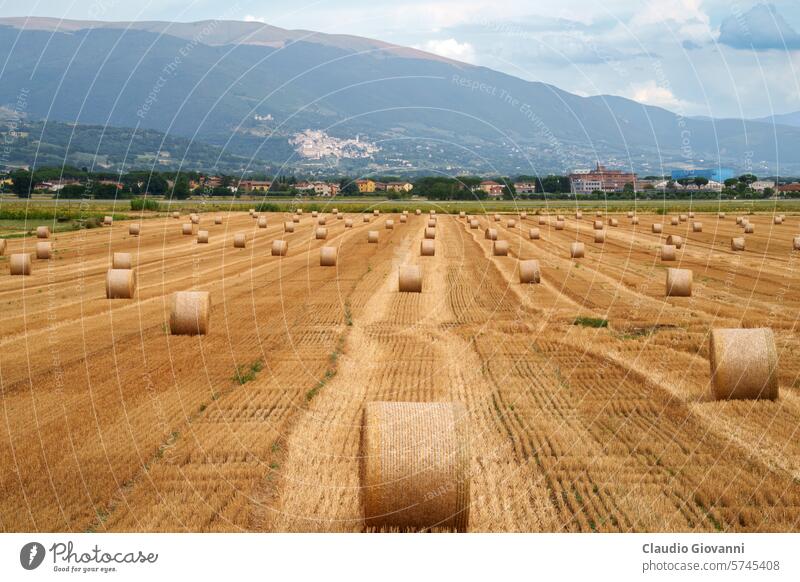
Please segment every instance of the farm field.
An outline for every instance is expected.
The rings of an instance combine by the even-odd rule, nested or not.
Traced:
[[[268,532],[365,532],[359,463],[362,412],[369,401],[462,402],[468,412],[470,489],[469,532],[613,532],[800,531],[800,251],[792,251],[792,239],[800,234],[800,216],[790,215],[778,226],[767,213],[747,216],[754,228],[744,252],[731,251],[730,237],[742,235],[734,215],[696,214],[704,230],[692,233],[691,220],[672,227],[668,217],[640,212],[636,227],[620,211],[618,227],[607,227],[605,243],[594,243],[593,212],[577,220],[567,213],[564,230],[554,230],[552,214],[541,225],[532,213],[512,227],[481,214],[477,230],[453,214],[438,217],[435,256],[419,256],[428,217],[411,213],[406,224],[386,212],[366,223],[355,213],[353,229],[329,215],[327,240],[315,240],[316,221],[306,212],[292,233],[283,233],[288,214],[268,212],[265,230],[245,212],[224,212],[221,226],[204,213],[200,228],[210,231],[208,245],[181,234],[182,217],[143,220],[141,236],[128,235],[128,221],[115,221],[112,227],[53,234],[54,259],[34,261],[31,277],[9,277],[9,254],[33,251],[36,238],[10,238],[0,264],[0,531]],[[709,394],[709,333],[712,328],[769,327],[776,336],[780,397],[776,400],[714,401]],[[210,333],[202,336],[169,335],[170,295],[186,289],[211,292]],[[134,300],[106,300],[105,277],[113,252],[132,252],[139,282]],[[666,266],[693,270],[692,297],[664,297]],[[422,293],[398,293],[398,267],[419,264],[423,274]],[[542,284],[520,285],[517,261],[539,259]],[[659,248],[670,233],[687,240],[674,262],[661,262]],[[340,249],[336,268],[319,267],[319,248],[330,244]],[[509,256],[493,256],[487,226],[510,244]],[[275,238],[289,242],[287,257],[270,256]],[[586,257],[570,259],[569,244],[583,241]],[[247,232],[247,249],[233,249],[234,232]],[[367,230],[379,230],[379,243],[367,244]],[[539,241],[527,238],[531,227],[542,230]],[[663,234],[651,233],[653,222],[664,222]]]

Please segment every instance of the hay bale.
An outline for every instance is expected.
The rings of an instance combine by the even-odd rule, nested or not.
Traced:
[[[223,217],[219,215],[217,215],[216,217],[215,215],[214,223],[215,225],[219,225],[223,224]]]
[[[5,254],[7,243],[5,239],[0,239],[0,256],[2,256]]]
[[[507,228],[516,228],[516,221],[513,219],[508,219],[507,222]]]
[[[369,223],[370,221],[370,216],[368,215],[364,215],[363,218],[363,222],[365,223]]]
[[[663,231],[663,224],[661,223],[654,223],[652,226],[652,233],[662,233]]]
[[[300,216],[298,215],[293,215],[292,218],[292,223],[297,224],[301,223],[300,222]]]
[[[394,227],[394,221],[390,219],[385,221],[385,229],[393,229]]]
[[[401,214],[399,218],[400,223],[406,223],[407,221],[407,215],[405,214]]]
[[[429,212],[430,217],[431,216],[435,216],[437,214],[436,210],[431,209]]]
[[[711,375],[711,395],[718,400],[743,399],[777,399],[779,393],[777,364],[778,360],[773,331],[769,328],[757,328],[753,329],[712,329],[709,342],[709,352]]]
[[[338,254],[338,248],[330,246],[323,246],[320,250],[320,267],[327,267],[336,266],[337,262]]]
[[[339,212],[338,208],[333,208],[331,212],[333,213],[331,214],[337,215]]]
[[[239,232],[234,234],[234,248],[246,248],[246,233]]]
[[[192,235],[193,233],[193,227],[192,223],[183,223],[182,226],[182,234],[185,235]]]
[[[491,241],[497,240],[497,230],[493,228],[487,228],[485,231],[485,239],[488,240],[493,240]]]
[[[10,275],[15,276],[27,276],[32,274],[32,266],[31,255],[27,253],[16,253],[10,255],[9,260]]]
[[[793,239],[793,250],[800,250],[800,236],[795,236]]]
[[[688,218],[693,219],[695,217],[695,213],[693,212],[689,212],[688,214]]]
[[[311,214],[312,218],[317,218],[318,216],[318,211],[314,210]]]
[[[540,239],[540,229],[538,228],[533,228],[529,229],[529,239],[533,240],[537,240]]]
[[[272,256],[286,256],[288,252],[288,242],[283,240],[275,240],[272,242],[271,253]]]
[[[206,335],[209,329],[211,301],[209,292],[193,291],[187,292],[177,292],[173,294],[171,302],[170,319],[170,331],[172,335]]]
[[[325,226],[327,222],[327,221],[326,217],[322,216],[320,216],[317,222],[319,226]]]
[[[681,249],[683,245],[684,241],[682,237],[677,235],[669,235],[666,240],[666,244],[675,246],[677,249]]]
[[[36,242],[36,258],[40,260],[49,260],[52,256],[52,244],[49,242]]]
[[[431,228],[426,228],[424,232],[424,238],[429,239],[435,239],[436,231],[435,229]]]
[[[742,225],[743,219],[744,218],[740,216],[736,218],[736,224],[738,225]]]
[[[190,220],[192,224],[199,224],[200,222],[200,218],[199,214],[193,214],[190,216]]]
[[[380,210],[378,209],[374,209],[373,211],[373,215],[375,216],[379,216],[380,214]]]
[[[370,230],[369,232],[368,230],[368,243],[378,243],[379,241],[379,231],[374,230]]]
[[[395,528],[403,531],[436,528],[464,531],[468,530],[470,501],[470,458],[467,410],[461,403],[369,402],[364,409],[361,439],[361,474],[365,525],[369,528]]]
[[[692,295],[693,271],[686,269],[668,268],[666,275],[666,297],[689,297]]]
[[[629,220],[630,219],[634,217],[634,213],[632,211],[628,211],[626,214],[626,216]]]
[[[598,218],[602,217],[603,215],[602,211],[598,210],[597,210],[595,214],[595,217]]]
[[[750,223],[749,223],[747,224],[746,224],[744,229],[744,233],[749,234],[755,233],[754,232],[754,225]]]
[[[115,252],[112,256],[112,269],[132,269],[132,254],[130,253]]]
[[[353,220],[351,219],[346,219],[344,224],[345,228],[352,228],[353,226]]]
[[[521,220],[526,220],[527,218],[527,212],[521,212],[519,216]]]
[[[635,216],[631,219],[631,225],[638,225],[639,223],[639,217]]]
[[[541,225],[546,225],[547,223],[547,222],[544,216],[539,216],[538,220],[538,224]]]
[[[718,218],[720,219],[724,219],[726,217],[726,213],[724,212],[719,212],[718,214]]]
[[[679,217],[680,222],[686,222],[688,219],[687,215],[685,214],[680,214]]]
[[[421,213],[421,209],[416,209],[415,212],[416,215],[420,215]]]
[[[671,226],[675,226],[679,225],[679,221],[678,217],[671,217],[670,222]]]
[[[435,240],[425,239],[420,242],[420,256],[435,256]]]
[[[783,218],[780,216],[775,216],[773,220],[773,222],[775,225],[779,225],[783,223]]]
[[[136,272],[132,269],[122,269],[112,268],[107,271],[106,282],[106,295],[107,299],[128,299],[133,298],[136,288]]]
[[[570,258],[583,258],[585,253],[585,248],[584,243],[580,242],[573,242],[570,246]]]
[[[493,242],[493,256],[507,256],[509,249],[509,242],[506,240],[497,240]]]
[[[605,238],[606,232],[605,230],[597,230],[599,231],[594,231],[594,242],[597,243],[603,243],[605,242]]]
[[[296,215],[302,215],[304,211],[303,210],[302,208],[297,208],[295,212]]]
[[[479,227],[479,223],[477,219],[474,219],[469,222],[470,229],[478,229]]]
[[[494,215],[494,220],[495,222],[499,222],[501,219],[500,215],[496,213]]]
[[[554,226],[555,230],[564,230],[565,228],[565,222],[562,220],[557,220]]]
[[[521,284],[540,284],[540,269],[539,260],[530,260],[523,260],[519,262],[519,276]]]
[[[563,222],[565,219],[564,215],[559,215],[561,214],[557,215],[556,216],[556,220],[559,221]]]
[[[200,244],[208,244],[209,240],[209,232],[206,230],[199,230],[198,232],[197,239],[197,243]]]
[[[602,230],[604,225],[602,220],[596,220],[593,222],[593,226],[594,230]]]
[[[415,265],[406,265],[400,267],[398,274],[399,292],[422,293],[422,275],[420,267]]]
[[[409,210],[404,210],[402,214],[407,216],[409,212],[407,211]]]
[[[576,211],[575,214],[575,219],[579,219],[578,220],[582,219],[582,215],[583,216],[581,211]]]
[[[436,226],[436,220],[432,219],[430,219],[429,221],[428,219],[427,227],[430,228],[435,228]]]
[[[676,261],[676,247],[673,245],[666,244],[661,246],[661,261]]]
[[[103,223],[104,226],[112,226],[113,224],[113,216],[107,216],[104,216]]]
[[[141,227],[139,223],[134,223],[129,225],[129,235],[136,236],[140,235],[140,229]]]
[[[171,214],[172,218],[175,219],[179,219],[180,217],[180,212],[176,211],[173,211]]]
[[[745,251],[745,237],[735,237],[731,239],[731,249],[734,251]]]
[[[291,221],[286,221],[288,222],[284,222],[284,232],[287,233],[293,233],[295,229],[294,230],[294,225],[295,223]]]
[[[618,223],[618,219],[614,218],[610,218],[609,221],[609,225],[612,227],[618,227],[619,221]]]
[[[266,229],[267,227],[267,218],[263,216],[258,218],[257,224],[258,228],[262,229]]]
[[[250,217],[255,216],[256,210],[255,208],[250,208],[249,211],[249,215],[252,216]]]
[[[459,218],[465,218],[466,214],[464,211],[460,211],[459,214]]]
[[[47,226],[38,226],[37,229],[36,234],[37,232],[37,238],[44,239],[46,239],[50,237],[50,228]]]
[[[315,238],[318,240],[326,240],[327,238],[327,229],[323,227],[317,227],[315,230]]]
[[[703,228],[703,226],[701,222],[695,221],[692,224],[692,228],[693,232],[702,232]]]

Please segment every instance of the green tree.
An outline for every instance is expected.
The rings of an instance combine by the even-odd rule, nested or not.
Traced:
[[[12,182],[12,192],[21,198],[29,198],[31,193],[33,184],[32,173],[23,169],[12,171],[10,175]]]
[[[749,187],[750,185],[758,180],[758,177],[751,173],[741,175],[738,179],[739,182],[744,184]]]
[[[175,181],[173,186],[172,195],[173,199],[183,200],[188,198],[190,194],[189,184],[189,180],[186,176],[180,175]]]
[[[701,188],[707,185],[708,185],[709,181],[707,178],[698,176],[694,178],[693,183],[699,188]]]

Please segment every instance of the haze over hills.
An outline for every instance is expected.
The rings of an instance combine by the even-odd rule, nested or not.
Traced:
[[[404,172],[546,173],[593,165],[597,161],[626,166],[646,174],[660,174],[673,167],[726,165],[765,174],[800,172],[800,128],[757,121],[692,119],[620,97],[580,97],[544,83],[526,81],[496,71],[365,38],[286,30],[254,22],[209,21],[194,23],[141,22],[119,23],[0,18],[0,53],[5,57],[0,82],[0,105],[27,118],[153,130],[218,146],[227,154],[252,160],[253,169],[370,172],[385,170]],[[322,130],[333,139],[358,140],[375,145],[371,157],[338,157],[336,143],[316,160],[290,139],[307,129]]]

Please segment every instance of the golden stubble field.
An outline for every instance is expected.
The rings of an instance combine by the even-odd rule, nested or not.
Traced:
[[[54,259],[33,261],[33,276],[9,277],[8,254],[33,250],[36,239],[10,239],[0,267],[0,531],[365,531],[358,466],[362,411],[368,401],[462,402],[469,413],[470,531],[800,531],[800,252],[792,252],[792,239],[800,233],[797,215],[776,226],[767,214],[748,217],[755,226],[744,253],[730,251],[730,238],[741,233],[734,216],[698,215],[704,232],[692,233],[689,220],[673,227],[665,217],[642,214],[636,227],[622,213],[602,244],[594,243],[591,213],[579,220],[567,215],[564,231],[531,215],[512,228],[481,215],[479,230],[455,216],[439,216],[435,257],[418,256],[427,216],[382,215],[345,229],[344,220],[328,219],[328,241],[314,239],[315,220],[305,213],[293,233],[282,232],[288,215],[269,213],[265,230],[245,213],[225,214],[222,226],[203,214],[200,228],[209,230],[209,245],[181,235],[181,219],[144,220],[140,237],[128,236],[128,224],[53,236]],[[774,330],[779,359],[780,397],[776,400],[716,402],[709,397],[708,333],[719,327],[769,327]],[[186,289],[212,292],[211,332],[204,336],[170,336],[168,330],[170,294]],[[139,287],[133,300],[106,300],[104,284],[113,252],[133,252]],[[694,270],[693,297],[664,298],[666,266]],[[398,267],[405,264],[422,266],[423,293],[397,293]],[[539,259],[543,283],[520,285],[517,260]],[[670,233],[687,239],[674,264],[660,261],[659,246]],[[490,225],[510,244],[509,256],[495,257],[483,231]],[[338,246],[340,260],[335,268],[319,267],[319,247]],[[573,325],[577,316],[608,319],[607,329]],[[270,256],[271,241],[280,238],[290,243],[287,257]],[[587,245],[584,259],[569,259],[569,244],[577,240]],[[233,234],[247,232],[247,249],[233,249]],[[367,244],[367,230],[380,230],[379,244]],[[541,228],[541,240],[528,240],[530,227]],[[662,235],[651,233],[652,222],[665,222]]]

